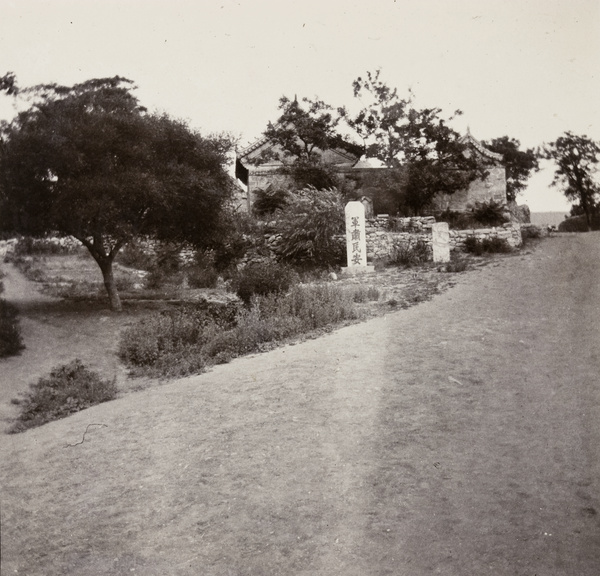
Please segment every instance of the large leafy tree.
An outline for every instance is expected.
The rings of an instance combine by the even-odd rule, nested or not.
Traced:
[[[221,210],[230,190],[230,181],[224,168],[229,143],[226,137],[204,138],[186,125],[165,115],[149,115],[132,93],[133,84],[125,78],[116,77],[90,80],[70,87],[47,85],[27,89],[33,105],[1,128],[2,146],[0,156],[0,227],[7,230],[38,235],[50,232],[73,236],[85,246],[100,267],[112,309],[121,310],[121,304],[113,276],[113,262],[121,248],[136,236],[147,235],[170,241],[187,241],[201,247],[212,243],[219,226]]]
[[[435,195],[442,193],[451,194],[466,187],[473,180],[486,175],[485,167],[474,154],[470,154],[459,133],[452,129],[447,123],[462,112],[458,111],[447,121],[442,117],[440,108],[415,108],[412,95],[402,100],[395,88],[391,88],[382,80],[379,70],[356,79],[353,83],[354,96],[363,103],[363,108],[355,115],[350,115],[346,109],[339,110],[349,125],[363,141],[364,152],[369,156],[379,158],[389,168],[398,170],[404,165],[406,184],[402,192],[398,192],[398,202],[416,214],[429,204]]]
[[[520,150],[520,144],[519,140],[507,136],[497,137],[488,142],[484,141],[482,143],[484,146],[492,151],[502,155],[504,164],[506,168],[507,192],[507,199],[512,202],[516,200],[517,195],[523,191],[527,185],[527,181],[532,172],[537,172],[539,168],[538,158],[534,149]]]
[[[600,144],[585,136],[576,135],[568,131],[554,141],[544,146],[540,153],[541,158],[555,161],[556,167],[552,186],[561,187],[567,199],[578,204],[581,211],[585,214],[588,230],[592,229],[592,218],[600,203],[600,185],[596,176],[598,163],[600,162]]]

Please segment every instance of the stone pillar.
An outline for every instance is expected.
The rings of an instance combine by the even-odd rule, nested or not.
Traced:
[[[365,209],[363,204],[357,200],[347,203],[345,210],[347,254],[347,268],[343,268],[343,271],[350,274],[354,274],[374,271],[374,266],[367,266],[366,232],[365,223]]]
[[[450,262],[450,242],[449,227],[447,223],[443,222],[432,224],[432,236],[433,258],[433,262]]]

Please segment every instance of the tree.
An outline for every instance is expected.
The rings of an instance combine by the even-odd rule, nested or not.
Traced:
[[[34,104],[1,129],[2,146],[0,156],[0,229],[40,236],[50,232],[73,236],[85,246],[100,267],[112,310],[121,310],[121,304],[113,276],[113,262],[121,248],[136,236],[146,235],[169,241],[187,241],[199,246],[210,245],[219,227],[221,210],[230,190],[230,181],[223,167],[226,153],[231,144],[226,137],[204,138],[188,128],[186,124],[163,115],[149,115],[131,92],[132,81],[119,77],[90,80],[70,87],[44,85],[28,89],[35,99]]]
[[[557,164],[552,185],[561,187],[567,199],[572,202],[577,202],[585,215],[588,231],[592,229],[592,218],[600,203],[600,186],[595,177],[600,159],[600,144],[584,135],[580,136],[568,131],[555,141],[545,145],[540,153],[541,158],[552,160]]]
[[[516,201],[516,196],[526,188],[526,183],[532,171],[539,171],[539,165],[537,155],[533,149],[528,149],[525,151],[520,150],[520,144],[519,140],[505,136],[493,139],[489,142],[481,141],[486,148],[503,156],[503,163],[506,168],[507,192],[507,197],[508,201],[512,202]]]
[[[356,147],[344,141],[337,131],[340,118],[331,106],[320,100],[301,99],[304,106],[295,97],[293,101],[285,96],[281,96],[278,108],[283,112],[276,123],[269,123],[263,135],[277,146],[267,151],[259,158],[259,162],[274,159],[282,161],[284,168],[292,177],[298,189],[310,186],[320,189],[334,187],[337,182],[335,173],[321,159],[322,153],[332,148],[340,148],[356,152]]]
[[[355,116],[351,116],[346,109],[340,109],[341,114],[349,125],[363,141],[364,152],[369,156],[378,158],[393,170],[405,166],[408,173],[406,186],[403,192],[399,192],[399,202],[415,213],[426,207],[438,193],[451,194],[466,187],[473,179],[486,176],[485,167],[474,154],[469,154],[466,144],[462,142],[460,134],[448,126],[446,121],[440,115],[442,110],[438,108],[417,109],[414,105],[412,95],[405,99],[400,98],[396,89],[391,88],[381,80],[379,70],[374,73],[368,72],[366,78],[360,77],[353,82],[354,96],[367,103]],[[462,112],[456,111],[449,121]]]

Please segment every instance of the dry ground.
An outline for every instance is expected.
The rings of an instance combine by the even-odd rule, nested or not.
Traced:
[[[0,476],[2,488],[2,573],[37,575],[271,575],[497,575],[593,576],[600,565],[600,394],[598,389],[600,300],[599,233],[548,238],[531,254],[504,259],[499,264],[461,275],[456,286],[428,302],[334,332],[323,337],[214,368],[210,373],[143,390],[25,433],[0,438]]]

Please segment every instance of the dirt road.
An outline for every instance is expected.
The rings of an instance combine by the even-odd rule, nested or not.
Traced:
[[[532,252],[462,276],[455,287],[427,303],[338,331],[317,340],[234,361],[208,373],[137,393],[20,435],[0,438],[0,478],[2,489],[2,573],[37,575],[237,575],[368,576],[393,575],[596,576],[600,570],[600,237],[599,233],[551,237]],[[86,425],[103,424],[92,428],[80,445]]]

